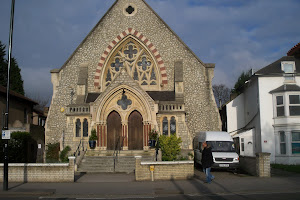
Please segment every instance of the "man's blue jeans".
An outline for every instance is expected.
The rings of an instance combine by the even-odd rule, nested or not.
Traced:
[[[210,166],[209,168],[203,168],[203,172],[205,173],[206,177],[206,182],[209,183],[210,183],[213,178],[214,180],[214,178],[213,174],[212,176],[210,172],[211,170]]]

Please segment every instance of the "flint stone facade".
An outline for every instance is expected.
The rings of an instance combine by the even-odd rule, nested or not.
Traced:
[[[168,121],[168,129],[165,134],[171,135],[170,128],[176,128],[176,134],[182,138],[182,149],[192,149],[192,140],[195,132],[221,130],[221,123],[212,90],[212,79],[214,75],[214,64],[203,63],[150,7],[144,0],[117,0],[64,64],[60,69],[51,70],[51,78],[53,86],[53,94],[46,125],[46,143],[62,142],[64,146],[69,145],[75,151],[81,139],[87,141],[92,129],[96,129],[98,137],[96,150],[107,150],[111,131],[108,124],[110,113],[115,112],[119,115],[123,150],[136,149],[132,145],[134,135],[129,120],[131,113],[135,111],[142,116],[143,127],[139,133],[143,139],[143,149],[147,150],[150,129],[155,129],[163,135],[163,121],[165,117]],[[119,103],[123,97],[132,101],[122,108]],[[141,70],[130,74],[131,62],[136,63],[136,69]],[[87,122],[88,135],[84,134],[83,121]],[[147,79],[143,73],[147,75],[150,81],[147,85],[143,81]],[[176,120],[175,126],[170,125],[170,119]],[[141,53],[139,58],[132,60],[139,52]],[[116,68],[118,63],[122,63],[122,67]],[[116,51],[120,51],[123,55],[116,54]],[[77,120],[81,126],[76,127]],[[134,53],[126,55],[130,51]]]

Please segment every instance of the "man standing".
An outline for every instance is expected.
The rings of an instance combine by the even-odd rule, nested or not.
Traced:
[[[214,179],[214,175],[213,177],[210,172],[211,170],[211,166],[212,166],[214,162],[213,161],[212,151],[210,145],[209,145],[205,142],[203,142],[202,145],[203,149],[202,154],[202,158],[201,160],[203,171],[206,175],[206,183],[212,183],[210,182]]]

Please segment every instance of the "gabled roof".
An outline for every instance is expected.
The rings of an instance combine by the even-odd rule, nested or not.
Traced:
[[[24,100],[28,102],[34,104],[32,105],[37,105],[38,103],[33,100],[26,97],[18,93],[11,90],[10,89],[9,94],[12,96],[18,98],[22,100]],[[7,88],[5,87],[0,85],[0,93],[5,94],[6,96]]]
[[[287,85],[283,85],[269,92],[269,93],[274,94],[272,93],[277,93],[289,91],[300,91],[300,87],[296,85],[292,84],[285,84]]]
[[[295,61],[296,69],[295,73],[300,73],[300,58],[299,58],[292,56],[285,56],[283,57],[269,65],[261,69],[256,72],[255,71],[255,75],[272,75],[281,74],[285,73],[281,70],[281,62],[284,61]]]

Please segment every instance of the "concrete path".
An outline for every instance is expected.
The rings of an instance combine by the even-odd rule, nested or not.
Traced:
[[[9,191],[3,191],[0,188],[0,197],[13,197],[18,196],[22,197],[31,196],[39,197],[39,199],[48,198],[108,198],[106,199],[117,198],[122,199],[127,198],[131,199],[136,198],[150,198],[182,195],[193,196],[202,196],[213,195],[220,198],[226,195],[232,195],[236,197],[248,195],[267,194],[272,194],[289,193],[293,194],[300,193],[300,174],[289,174],[283,177],[282,173],[273,173],[273,177],[269,178],[261,178],[250,176],[243,174],[234,174],[230,172],[220,171],[214,171],[212,172],[216,178],[211,184],[204,184],[204,175],[200,170],[195,170],[195,178],[190,180],[176,180],[166,181],[144,182],[135,182],[133,174],[86,174],[77,177],[77,182],[73,183],[9,183]]]

